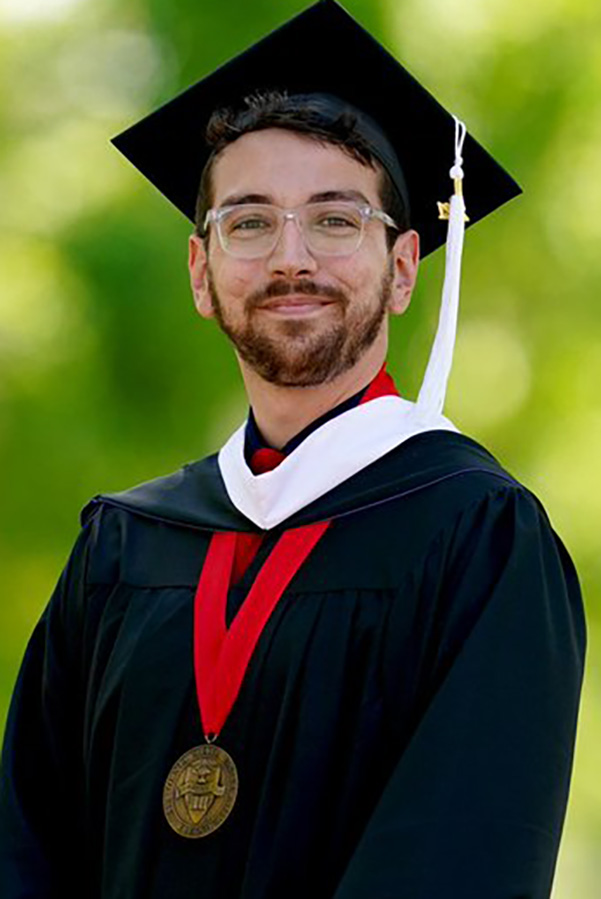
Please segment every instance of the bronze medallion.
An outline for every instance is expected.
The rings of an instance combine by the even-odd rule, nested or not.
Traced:
[[[180,835],[187,838],[198,838],[208,835],[221,826],[233,808],[238,790],[238,777],[235,765],[229,754],[218,746],[208,743],[193,748],[180,757],[171,768],[163,789],[163,809],[169,825]]]

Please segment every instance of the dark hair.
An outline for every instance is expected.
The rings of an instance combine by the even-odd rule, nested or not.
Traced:
[[[213,189],[212,174],[215,163],[220,153],[230,144],[245,134],[274,127],[280,128],[304,135],[316,141],[337,146],[357,161],[378,171],[380,175],[379,195],[383,210],[397,223],[401,232],[410,228],[407,208],[388,173],[377,159],[369,143],[357,127],[356,117],[350,112],[343,112],[335,120],[326,120],[321,112],[306,102],[302,104],[279,90],[249,95],[244,100],[244,107],[240,109],[224,108],[216,110],[210,118],[205,135],[206,142],[212,150],[201,176],[195,211],[195,230],[200,237],[209,238],[203,232],[203,225],[207,212],[213,205]],[[399,233],[390,227],[387,231],[387,241],[389,250]]]

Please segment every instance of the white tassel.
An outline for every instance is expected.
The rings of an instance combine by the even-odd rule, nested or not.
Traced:
[[[441,414],[444,406],[447,385],[452,365],[457,327],[462,255],[465,226],[465,206],[462,189],[463,171],[462,151],[466,133],[466,126],[455,116],[455,162],[450,171],[450,177],[454,180],[455,190],[450,202],[449,222],[446,246],[445,274],[439,322],[426,370],[416,404],[418,413],[428,416]]]

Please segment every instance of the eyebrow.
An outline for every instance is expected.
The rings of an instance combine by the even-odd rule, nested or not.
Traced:
[[[247,204],[270,204],[273,202],[271,196],[255,193],[248,193],[246,194],[236,194],[226,197],[219,207],[220,208],[231,206]]]
[[[306,202],[310,203],[336,201],[356,201],[370,205],[371,204],[367,197],[360,191],[349,189],[351,190],[332,190],[319,192],[311,195]],[[236,194],[230,195],[224,199],[219,208],[230,206],[249,204],[262,204],[273,205],[273,197],[269,195],[256,193],[248,193],[244,194]]]
[[[367,197],[361,192],[356,190],[332,190],[314,194],[310,197],[308,202],[348,201],[356,201],[370,205],[371,204]]]

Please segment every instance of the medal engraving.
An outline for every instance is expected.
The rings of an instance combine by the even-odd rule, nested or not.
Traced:
[[[204,744],[190,750],[178,759],[169,772],[163,791],[163,809],[169,825],[180,835],[187,838],[198,838],[208,835],[221,826],[232,810],[238,791],[238,776],[234,762],[227,752],[214,744]]]

